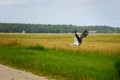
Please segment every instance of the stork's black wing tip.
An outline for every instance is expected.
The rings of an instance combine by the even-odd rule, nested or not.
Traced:
[[[76,29],[75,32],[76,34]]]
[[[86,32],[88,32],[88,30],[83,31]]]
[[[84,30],[81,36],[82,38],[87,36],[89,32],[87,31],[89,30]]]
[[[75,31],[76,33],[76,28]]]

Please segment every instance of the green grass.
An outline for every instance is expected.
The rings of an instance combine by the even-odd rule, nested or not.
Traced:
[[[46,48],[42,46],[30,46],[24,47],[26,46],[21,46],[15,43],[13,43],[11,44],[5,45],[1,44],[0,47],[0,63],[14,67],[20,69],[24,70],[29,71],[35,74],[40,75],[51,77],[55,79],[64,80],[119,80],[119,77],[117,76],[118,71],[116,71],[116,66],[115,68],[116,63],[116,59],[120,58],[118,56],[94,54],[90,54],[86,52],[80,52],[67,50],[59,49],[52,49]],[[118,70],[120,69],[118,68],[117,68]],[[115,63],[115,65],[113,64]]]
[[[117,59],[114,65],[115,65],[115,70],[116,68],[117,75],[119,78],[119,80],[120,80],[120,59]]]

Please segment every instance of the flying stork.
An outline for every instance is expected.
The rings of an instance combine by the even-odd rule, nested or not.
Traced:
[[[78,33],[77,35],[76,31],[75,29],[74,36],[74,43],[69,45],[74,45],[78,46],[82,43],[82,39],[87,36],[89,32],[86,30],[80,35],[82,36],[78,36]]]

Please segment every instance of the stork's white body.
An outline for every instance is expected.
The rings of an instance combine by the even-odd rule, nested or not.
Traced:
[[[79,42],[75,35],[74,36],[74,45],[79,46],[80,43]]]
[[[69,45],[72,45],[79,46],[80,44],[76,36],[75,35],[74,33],[74,43]]]

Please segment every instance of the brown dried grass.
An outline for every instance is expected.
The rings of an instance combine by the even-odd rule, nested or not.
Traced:
[[[0,34],[0,40],[1,44],[8,44],[16,42],[17,43],[21,45],[27,46],[32,45],[43,45],[44,47],[53,48],[59,49],[72,50],[81,52],[82,51],[86,51],[91,53],[95,52],[99,54],[120,54],[120,34],[89,34],[88,37],[84,38],[83,41],[82,45],[78,46],[80,47],[74,46],[69,46],[69,44],[73,43],[73,34]]]

